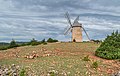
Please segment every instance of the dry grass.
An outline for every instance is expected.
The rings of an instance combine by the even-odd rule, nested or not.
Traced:
[[[16,49],[11,49],[3,51],[0,52],[0,64],[3,65],[7,65],[16,64],[21,66],[22,67],[26,68],[27,71],[36,75],[40,76],[44,76],[48,75],[49,72],[55,72],[56,75],[61,76],[109,76],[109,74],[111,74],[120,70],[120,62],[116,60],[107,60],[99,58],[94,55],[94,51],[99,47],[99,44],[89,43],[52,43],[50,44],[45,45],[31,46],[19,47]],[[24,58],[24,56],[32,54],[33,52],[38,54],[39,57],[38,58],[30,59]],[[92,68],[91,66],[93,62],[94,62],[97,61],[98,63],[98,68],[96,69]],[[89,57],[90,61],[83,61],[82,59],[89,54]]]

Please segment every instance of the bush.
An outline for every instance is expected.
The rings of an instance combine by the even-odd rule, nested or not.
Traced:
[[[58,76],[58,72],[55,70],[51,70],[50,72],[49,70],[48,76]]]
[[[33,46],[41,44],[38,42],[38,41],[33,38],[29,44]]]
[[[23,68],[20,72],[20,76],[27,76],[25,74],[25,70]]]
[[[43,40],[39,42],[33,38],[29,43],[26,44],[29,45],[35,46],[41,44],[42,44],[46,45],[47,43],[44,38]]]
[[[119,35],[118,31],[114,32],[110,35],[112,36],[107,36],[107,37],[104,41],[103,43],[102,41],[102,43],[98,49],[96,50],[95,55],[101,57],[101,58],[110,59],[120,59],[120,33]]]
[[[24,43],[19,46],[27,46],[28,44],[29,43]]]
[[[39,42],[32,42],[31,45],[34,46],[39,45]]]
[[[58,42],[58,40],[50,38],[46,41],[51,43],[54,42]]]
[[[46,42],[44,38],[41,42],[41,43],[45,43]]]
[[[56,76],[54,72],[50,72],[50,74],[49,72],[50,76]]]
[[[96,40],[92,39],[91,41],[98,44],[102,42],[101,40]]]
[[[47,42],[45,42],[41,44],[46,45],[47,45]]]
[[[96,61],[92,63],[92,68],[93,68],[97,69],[98,67],[98,62]]]
[[[90,61],[89,56],[88,54],[87,56],[86,56],[81,60],[86,61]]]
[[[0,50],[7,50],[9,48],[7,47],[0,47]]]

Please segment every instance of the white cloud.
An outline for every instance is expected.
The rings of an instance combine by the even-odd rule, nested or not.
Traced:
[[[12,10],[13,6],[12,1],[10,0],[0,0],[0,10],[4,10],[2,11],[8,10]]]
[[[116,5],[114,3],[113,5],[110,3],[105,5],[103,0],[70,0],[72,1],[66,0],[23,0],[0,0],[0,41],[8,41],[14,38],[17,40],[29,40],[34,37],[40,40],[44,39],[42,38],[47,38],[52,37],[63,41],[66,40],[68,40],[67,41],[71,39],[70,34],[66,36],[63,35],[64,29],[67,25],[67,22],[65,18],[64,19],[64,14],[67,10],[68,11],[70,12],[72,21],[76,16],[80,14],[80,21],[83,25],[90,35],[91,38],[96,39],[100,38],[101,39],[105,38],[106,35],[111,33],[112,31],[120,28],[120,21],[119,23],[120,17],[119,12],[120,7],[117,3],[112,0]],[[84,33],[83,33],[85,41],[87,39]],[[109,1],[110,0],[106,0],[105,2]],[[97,38],[96,35],[96,31],[97,33]]]

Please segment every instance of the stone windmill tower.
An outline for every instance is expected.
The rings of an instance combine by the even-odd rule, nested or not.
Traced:
[[[81,23],[78,22],[79,18],[79,16],[75,19],[73,23],[71,23],[70,17],[68,11],[65,15],[66,18],[68,22],[69,26],[65,31],[64,33],[65,35],[68,34],[69,31],[73,32],[72,33],[72,42],[82,42],[82,31],[84,31],[88,39],[90,40],[90,39],[86,31],[83,27]]]

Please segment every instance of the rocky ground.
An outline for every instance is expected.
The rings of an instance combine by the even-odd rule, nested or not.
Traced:
[[[4,66],[0,65],[0,76],[19,76],[20,68],[20,67],[15,65],[14,63],[13,65],[9,66]]]
[[[3,51],[0,52],[0,65],[3,65],[1,66],[0,67],[0,74],[4,76],[5,74],[9,76],[9,74],[14,76],[18,76],[22,69],[23,68],[25,68],[26,72],[26,75],[36,76],[37,75],[48,76],[52,74],[59,75],[67,76],[68,74],[72,76],[81,76],[84,74],[87,76],[120,76],[120,61],[118,60],[108,60],[100,58],[95,56],[94,52],[99,45],[100,44],[86,43],[54,43],[52,44],[45,45],[31,46],[19,47],[15,49],[11,49]],[[91,66],[94,61],[98,61],[98,65],[97,69],[91,68]],[[90,55],[89,56],[90,61],[86,61],[88,62],[82,60],[86,55]]]

